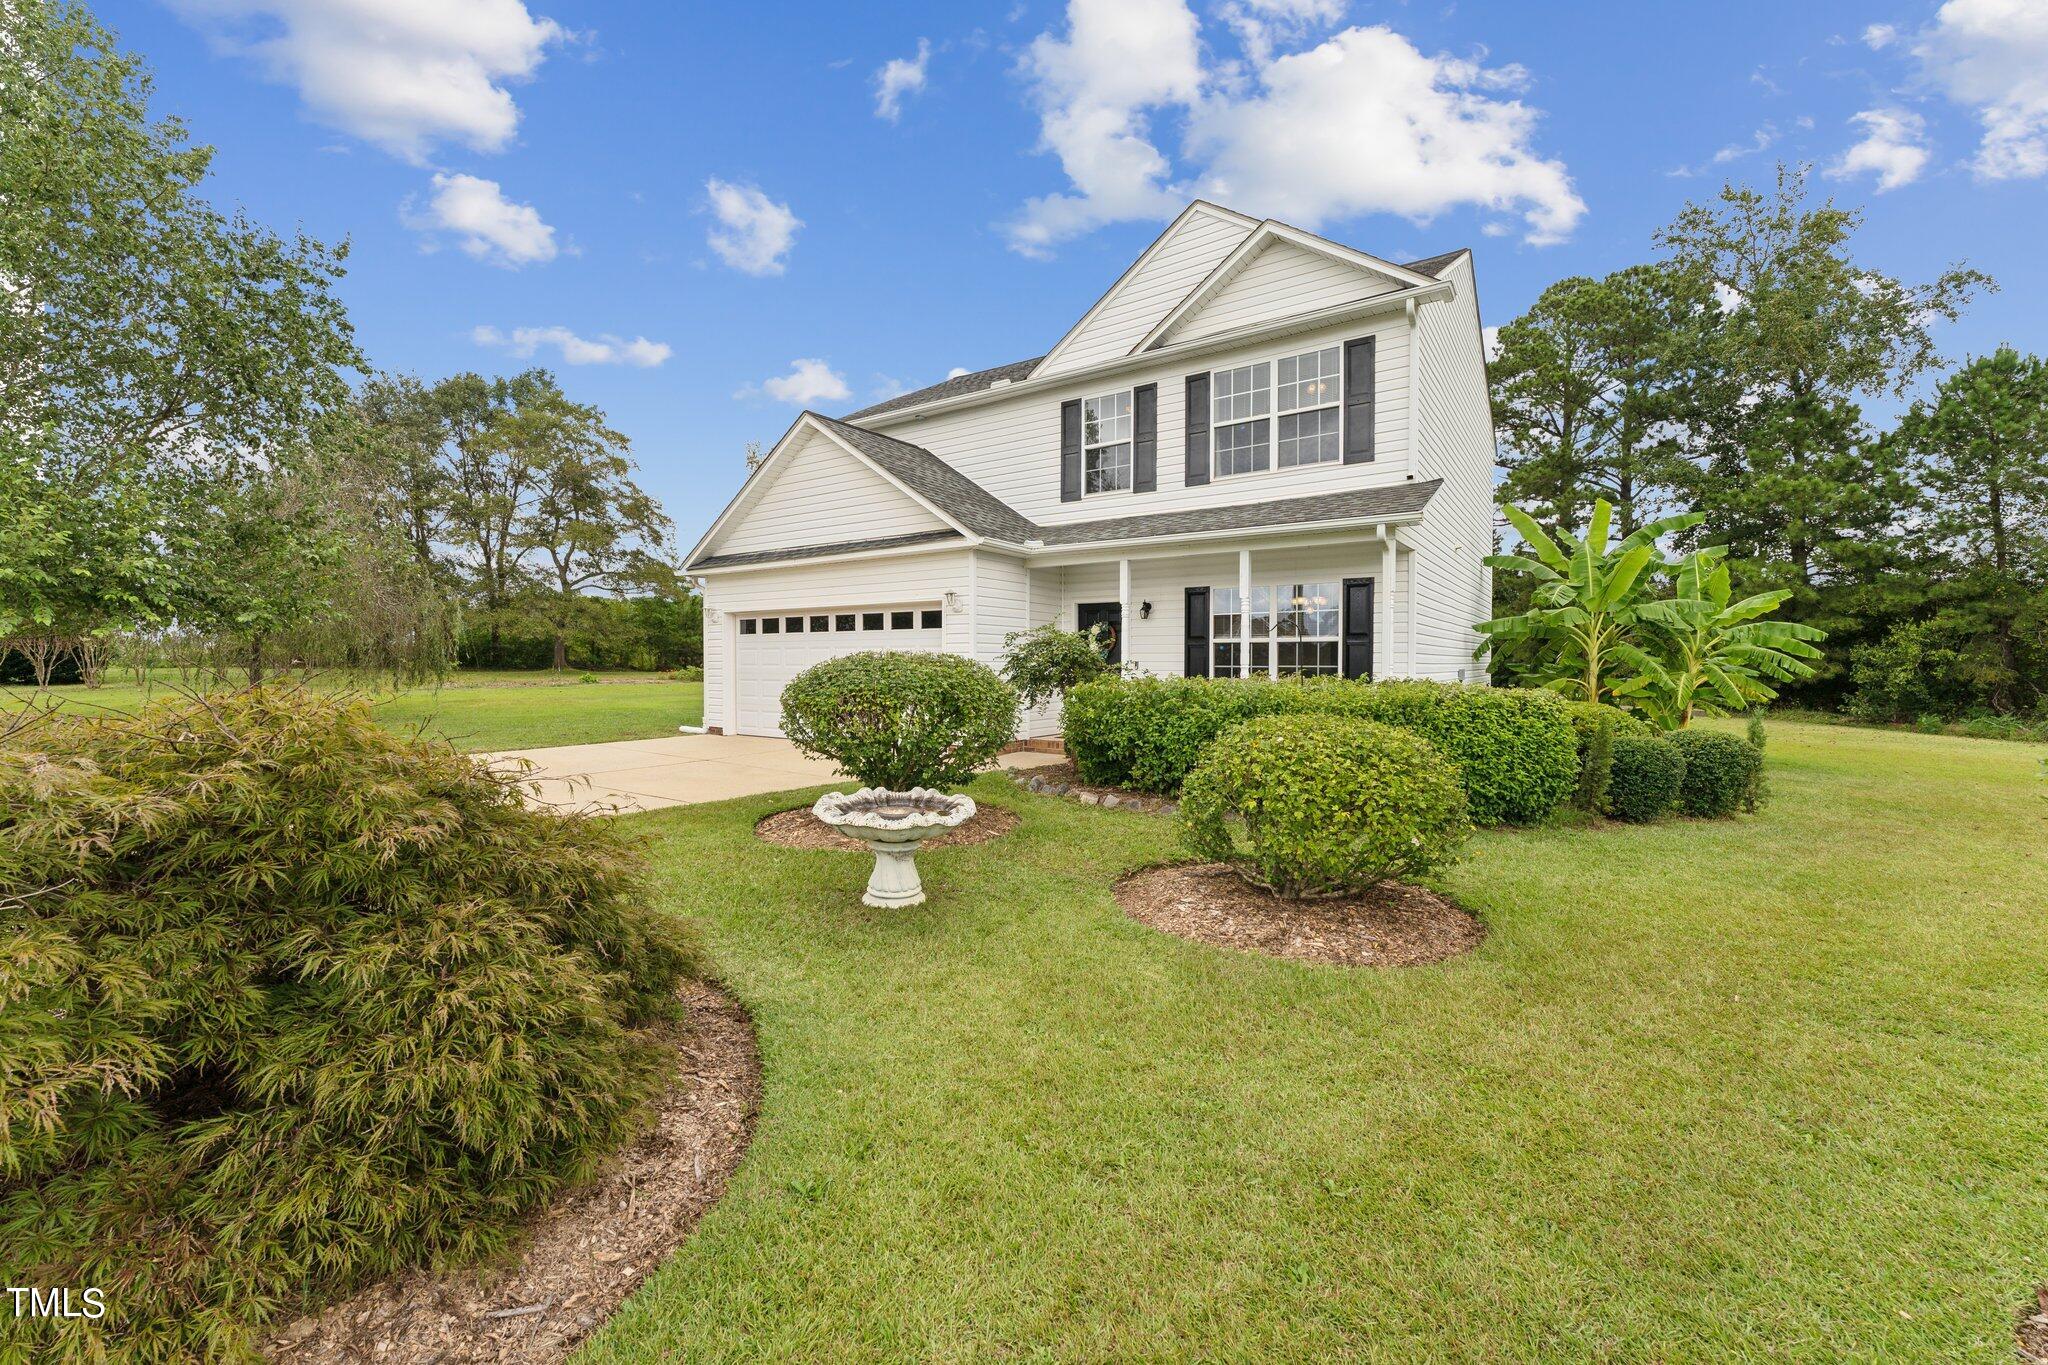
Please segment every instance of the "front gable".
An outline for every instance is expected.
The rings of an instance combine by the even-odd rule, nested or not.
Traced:
[[[1410,270],[1268,221],[1251,234],[1134,346],[1135,350],[1193,341],[1286,318],[1354,304],[1432,282]]]
[[[1122,356],[1240,244],[1256,225],[1253,219],[1198,200],[1178,217],[1035,368],[1033,378],[1067,373]]]
[[[726,514],[694,556],[773,550],[957,530],[836,438],[807,420],[795,429]]]

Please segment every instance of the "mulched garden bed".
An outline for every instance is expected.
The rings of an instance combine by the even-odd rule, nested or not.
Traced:
[[[722,1193],[748,1144],[761,1095],[760,1061],[750,1020],[741,1007],[713,985],[688,982],[680,992],[689,1010],[688,1026],[669,1030],[679,1061],[676,1084],[654,1103],[654,1126],[590,1183],[565,1193],[529,1224],[513,1264],[438,1273],[414,1272],[380,1282],[342,1302],[288,1324],[264,1343],[268,1359],[302,1365],[372,1361],[454,1365],[458,1362],[560,1362],[673,1252]]]
[[[1114,787],[1092,785],[1080,782],[1075,764],[1068,762],[1013,771],[1012,778],[1020,786],[1035,793],[1063,798],[1087,805],[1138,811],[1142,813],[1170,815],[1178,811],[1178,803],[1171,798]]]
[[[2016,1328],[2017,1343],[2023,1359],[2033,1362],[2048,1362],[2048,1282],[2037,1288],[2035,1301]]]
[[[755,825],[755,834],[763,841],[782,846],[811,850],[826,849],[866,852],[864,845],[831,829],[816,819],[807,806],[769,815]],[[976,815],[962,825],[923,842],[919,851],[984,843],[1008,834],[1018,826],[1019,818],[1015,811],[991,805],[978,805]]]
[[[1205,944],[1333,965],[1389,967],[1433,963],[1473,950],[1484,937],[1484,926],[1475,916],[1430,890],[1402,883],[1387,883],[1362,896],[1288,902],[1247,885],[1223,864],[1182,864],[1144,869],[1121,879],[1114,888],[1115,899],[1130,917],[1153,928]]]

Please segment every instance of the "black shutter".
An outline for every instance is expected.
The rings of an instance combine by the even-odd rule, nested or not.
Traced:
[[[1373,580],[1369,578],[1352,578],[1343,580],[1342,645],[1342,671],[1345,678],[1370,680],[1373,674],[1372,639],[1373,605]]]
[[[1345,342],[1343,361],[1343,462],[1347,464],[1369,462],[1374,459],[1374,404],[1376,380],[1375,359],[1375,338],[1368,337]]]
[[[1082,427],[1081,404],[1078,399],[1062,403],[1060,426],[1060,484],[1062,501],[1074,501],[1082,498]]]
[[[1208,676],[1211,617],[1209,608],[1210,590],[1206,587],[1190,587],[1185,590],[1185,606],[1186,612],[1184,669],[1186,677]]]
[[[1133,491],[1139,493],[1156,491],[1157,403],[1157,384],[1146,384],[1135,388],[1133,398]]]
[[[1207,372],[1187,376],[1185,383],[1185,484],[1190,486],[1208,484],[1210,473],[1210,378]]]

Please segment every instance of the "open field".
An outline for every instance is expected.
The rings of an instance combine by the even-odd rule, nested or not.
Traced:
[[[989,777],[973,793],[1023,813],[1015,835],[919,858],[933,901],[909,912],[862,908],[863,857],[761,845],[752,823],[798,798],[772,797],[630,817],[655,844],[660,895],[703,924],[716,962],[759,1026],[767,1087],[756,1141],[725,1201],[581,1356],[589,1362],[750,1359],[2008,1360],[2014,1317],[2048,1273],[2048,1183],[2041,1180],[2042,1096],[2048,1093],[2048,805],[2033,746],[1782,723],[1771,728],[1772,806],[1756,819],[1488,833],[1441,886],[1484,917],[1490,934],[1475,954],[1435,967],[1379,972],[1298,965],[1185,944],[1125,919],[1108,894],[1121,872],[1172,854],[1160,821],[1032,797]]]
[[[492,750],[648,738],[674,734],[679,725],[700,723],[702,708],[702,683],[664,681],[650,674],[601,675],[600,683],[579,683],[577,675],[532,671],[460,674],[441,687],[391,688],[330,675],[315,680],[312,686],[358,689],[387,724],[441,736],[465,750]],[[50,696],[63,708],[127,711],[185,685],[164,677],[145,689],[131,680],[110,681],[97,690],[76,686],[50,689]],[[31,688],[0,690],[0,708],[30,704]]]

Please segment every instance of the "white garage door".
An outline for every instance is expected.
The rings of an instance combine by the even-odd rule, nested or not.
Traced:
[[[943,614],[936,604],[900,604],[846,609],[739,613],[736,662],[739,733],[780,736],[781,692],[788,682],[805,669],[834,656],[865,650],[941,652]]]

